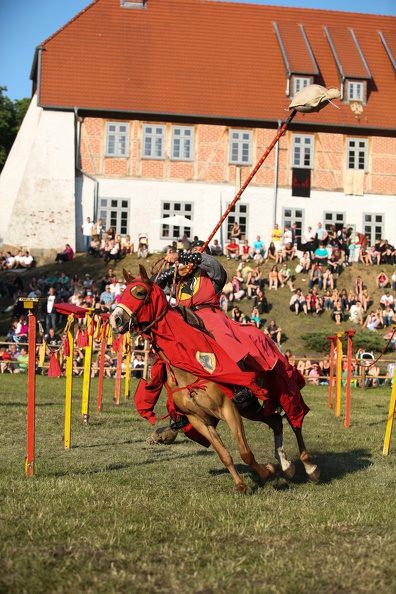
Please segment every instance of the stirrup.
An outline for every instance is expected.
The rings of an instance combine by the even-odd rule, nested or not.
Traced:
[[[170,424],[170,428],[174,431],[177,431],[185,427],[189,424],[189,422],[186,416],[182,415],[184,416],[180,416],[178,420]]]
[[[251,390],[249,388],[243,387],[240,388],[238,387],[232,398],[232,399],[236,405],[240,405],[245,404],[254,399],[255,399],[255,397]]]

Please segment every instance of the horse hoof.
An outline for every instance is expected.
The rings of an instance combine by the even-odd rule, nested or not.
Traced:
[[[241,483],[236,486],[234,493],[238,495],[243,495],[247,494],[248,489],[246,484],[245,483]]]
[[[276,469],[273,464],[268,464],[264,466],[264,470],[265,468],[268,472],[268,476],[274,476],[276,473]]]
[[[320,476],[320,469],[315,465],[312,470],[308,471],[307,470],[307,475],[311,482],[315,483],[319,480]]]
[[[283,473],[286,478],[290,480],[294,477],[295,473],[295,466],[291,461],[287,467],[282,469]]]

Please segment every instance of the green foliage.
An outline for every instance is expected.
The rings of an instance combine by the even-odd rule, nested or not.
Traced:
[[[26,98],[12,102],[3,92],[7,91],[7,87],[0,87],[0,173],[3,168],[8,155],[14,142],[30,103],[30,99]]]
[[[369,351],[382,352],[386,345],[386,343],[381,334],[368,330],[362,330],[361,332],[357,332],[353,337],[353,346],[354,352],[361,348]],[[307,349],[321,353],[325,353],[329,352],[330,346],[330,342],[327,338],[329,334],[325,332],[311,332],[300,335],[306,345]],[[343,351],[346,352],[347,346],[347,336],[343,335],[342,339]],[[335,336],[335,332],[330,335]]]
[[[310,484],[300,463],[294,434],[285,422],[285,447],[289,458],[296,464],[296,477],[290,482],[282,476],[263,483],[241,459],[226,423],[219,423],[219,431],[249,488],[249,496],[233,495],[233,481],[212,449],[201,448],[180,433],[172,446],[150,446],[145,441],[154,428],[138,416],[131,399],[113,406],[114,381],[105,380],[103,413],[96,412],[97,379],[92,382],[89,426],[83,426],[80,419],[82,378],[73,380],[72,448],[63,450],[65,379],[37,377],[35,475],[28,479],[23,472],[26,447],[26,377],[4,374],[0,383],[0,490],[1,512],[0,549],[0,592],[9,594],[53,592],[59,594],[227,594],[231,592],[251,594],[289,594],[351,592],[386,594],[396,590],[396,567],[391,552],[396,550],[396,516],[394,509],[396,457],[393,443],[388,457],[382,454],[391,388],[352,389],[351,428],[344,428],[344,396],[339,419],[327,407],[327,387],[305,387],[303,396],[311,410],[304,422],[305,443],[322,472],[318,485]],[[245,422],[247,440],[260,463],[274,462],[272,433],[260,423]],[[165,413],[163,394],[158,403],[158,416]]]

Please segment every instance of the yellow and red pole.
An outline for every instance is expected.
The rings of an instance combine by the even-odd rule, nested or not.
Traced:
[[[330,368],[329,383],[328,404],[328,408],[331,409],[333,405],[332,397],[333,393],[334,381],[334,365],[335,343],[338,337],[334,336],[327,336],[327,338],[330,342]]]
[[[384,443],[383,450],[383,455],[389,455],[390,444],[395,414],[396,408],[396,362],[395,360],[394,369],[393,382],[390,402],[389,409],[387,425]]]
[[[25,471],[27,477],[32,477],[34,473],[35,441],[35,396],[36,376],[35,372],[36,356],[36,322],[35,307],[32,300],[32,307],[28,313],[28,388],[27,411],[27,453],[25,461]],[[29,306],[27,301],[24,304],[25,307]]]
[[[340,416],[341,410],[341,400],[342,378],[342,339],[343,333],[340,332],[336,334],[337,340],[337,352],[336,375],[336,393],[335,402],[334,413],[336,417]]]

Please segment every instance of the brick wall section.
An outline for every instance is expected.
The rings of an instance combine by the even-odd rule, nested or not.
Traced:
[[[136,120],[130,122],[129,158],[109,158],[104,156],[106,121],[99,118],[86,118],[81,124],[81,168],[93,175],[122,176],[169,181],[195,181],[209,183],[235,183],[235,166],[228,164],[229,148],[228,127],[212,125],[195,125],[195,133],[194,162],[173,161],[169,159],[171,130],[171,124],[167,124],[166,145],[166,155],[164,161],[141,159],[141,134],[143,122]],[[321,132],[314,134],[315,138],[314,168],[311,175],[311,186],[312,190],[342,191],[345,166],[346,135]],[[365,177],[365,193],[396,195],[395,159],[396,155],[396,138],[370,137],[369,142],[369,172]],[[279,187],[290,187],[292,174],[291,169],[291,157],[292,133],[288,130],[279,141]],[[243,184],[251,170],[263,155],[278,132],[274,129],[255,129],[253,135],[253,162],[251,167],[242,167],[241,174]],[[274,185],[275,159],[275,148],[269,155],[251,183],[258,186],[270,187]]]

